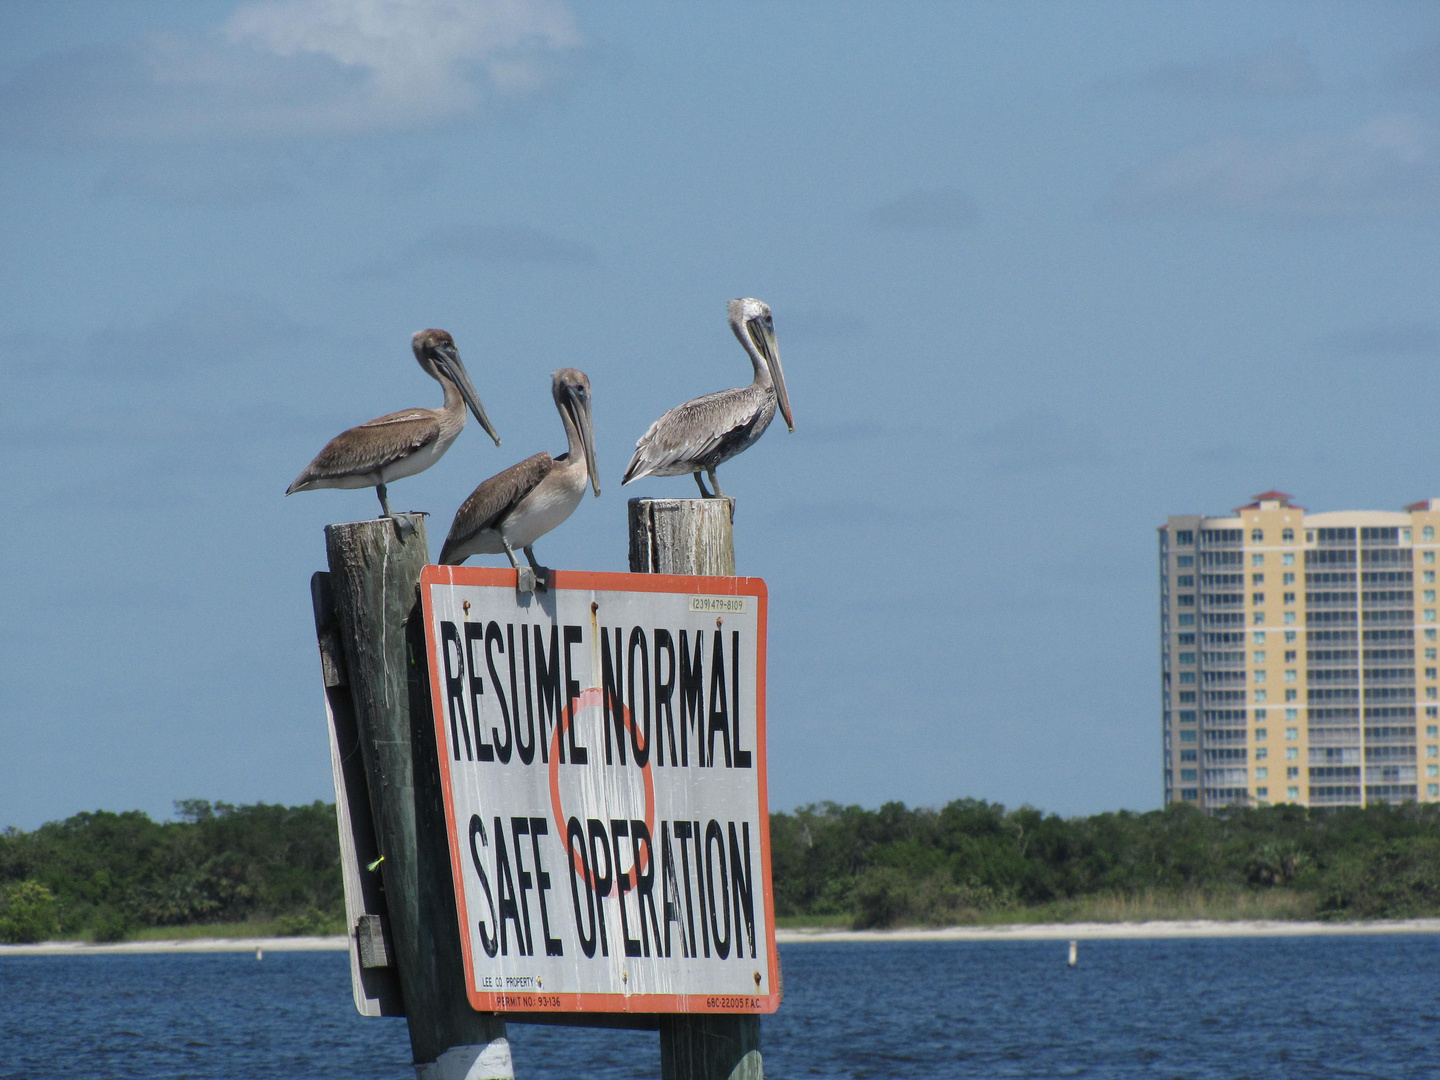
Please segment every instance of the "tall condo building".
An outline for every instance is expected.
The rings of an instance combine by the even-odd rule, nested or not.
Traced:
[[[1417,502],[1400,511],[1307,512],[1283,493],[1270,490],[1226,517],[1172,516],[1159,530],[1163,769],[1164,803],[1183,802],[1205,809],[1286,802],[1312,806],[1358,806],[1382,802],[1440,801],[1440,683],[1437,677],[1437,562],[1440,498]]]

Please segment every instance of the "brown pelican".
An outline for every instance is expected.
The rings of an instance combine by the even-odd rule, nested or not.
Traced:
[[[543,451],[482,482],[458,510],[440,554],[440,564],[459,565],[472,554],[506,554],[519,576],[516,584],[522,592],[548,588],[549,572],[535,561],[532,544],[566,520],[580,503],[587,481],[600,496],[591,411],[591,387],[585,373],[565,367],[552,374],[552,394],[566,431],[568,451],[555,458]],[[531,569],[520,568],[514,549],[523,548]]]
[[[287,489],[286,494],[320,488],[352,488],[375,487],[385,517],[393,516],[388,504],[386,483],[424,471],[442,456],[464,427],[467,405],[498,447],[500,440],[486,414],[449,332],[428,328],[412,335],[412,350],[422,369],[442,385],[445,403],[438,409],[412,409],[386,415],[345,431],[331,440]]]
[[[791,432],[794,427],[769,306],[758,299],[732,299],[727,305],[730,327],[753,363],[755,375],[751,385],[698,397],[666,412],[640,439],[621,485],[647,475],[668,476],[692,473],[704,498],[723,497],[715,468],[755,443],[769,425],[778,406]],[[708,491],[700,476],[702,470],[707,473],[715,493]]]

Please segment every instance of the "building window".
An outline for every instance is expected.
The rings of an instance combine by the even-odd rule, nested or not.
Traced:
[[[1283,603],[1290,606],[1296,602],[1296,594],[1293,592],[1285,592],[1283,595]]]
[[[1296,765],[1292,765],[1285,770],[1285,780],[1296,780],[1300,775],[1300,766]]]
[[[1182,588],[1190,588],[1194,587],[1194,575],[1190,574],[1182,574],[1177,576],[1177,587]]]
[[[1287,788],[1287,798],[1293,800],[1298,799],[1299,795],[1299,790],[1298,786],[1291,786]]]
[[[1285,756],[1287,760],[1298,760],[1298,748],[1292,747],[1287,747],[1286,749]],[[1290,737],[1287,730],[1287,738]]]
[[[1180,633],[1178,636],[1178,644],[1181,646],[1193,646],[1195,643],[1195,637],[1194,633]]]
[[[1178,625],[1183,626],[1194,626],[1194,613],[1181,613],[1178,617]],[[1193,604],[1193,596],[1192,601]]]
[[[1194,555],[1181,555],[1176,557],[1176,564],[1178,568],[1188,568],[1194,566]]]
[[[1426,758],[1440,758],[1440,746],[1432,745],[1426,746]],[[1427,728],[1427,737],[1432,738],[1437,736],[1433,729]]]
[[[1432,549],[1432,551],[1426,551],[1422,553],[1422,562],[1428,564],[1432,564],[1436,562],[1435,553]]]
[[[1295,574],[1292,572],[1287,572],[1282,575],[1282,585],[1292,585],[1295,581]]]
[[[1196,691],[1191,690],[1189,691],[1180,691],[1179,696],[1179,700],[1181,704],[1194,704],[1196,701]]]
[[[1429,622],[1436,622],[1436,611],[1433,609],[1426,609],[1424,612],[1424,621]]]
[[[1194,536],[1193,531],[1187,530],[1180,530],[1176,532],[1176,545],[1189,546],[1194,544]]]
[[[1266,641],[1266,631],[1256,631],[1252,633],[1252,640],[1255,645],[1264,645]]]
[[[1180,742],[1197,742],[1197,734],[1195,730],[1180,730]]]
[[[1411,544],[1411,529],[1407,527],[1400,529],[1400,542],[1404,544]]]
[[[1284,639],[1286,643],[1294,643],[1297,639],[1297,631],[1284,631]]]
[[[1433,680],[1437,678],[1437,668],[1433,667],[1426,667],[1424,677],[1427,679]]]
[[[1266,681],[1267,673],[1263,670],[1256,670],[1253,674],[1253,681],[1256,683],[1262,683]]]
[[[1294,540],[1294,530],[1290,528],[1286,528],[1282,530],[1282,542],[1287,543],[1292,543]]]
[[[1260,708],[1255,710],[1254,711],[1254,722],[1259,723],[1265,721],[1267,718],[1267,709]]]
[[[1264,664],[1266,661],[1266,652],[1263,650],[1255,650],[1253,654],[1253,662],[1256,664]]]
[[[1293,566],[1295,561],[1295,557],[1293,553],[1287,553],[1282,556],[1282,565],[1287,566]]]
[[[1260,605],[1264,603],[1264,594],[1260,592],[1252,593],[1252,604],[1256,605]]]
[[[1297,650],[1286,650],[1284,654],[1285,663],[1295,663],[1297,659]],[[1287,677],[1287,681],[1294,681],[1289,679]]]
[[[1255,768],[1255,776],[1256,780],[1264,780],[1268,779],[1268,767],[1262,767],[1264,766]]]
[[[1440,784],[1427,784],[1427,795],[1434,797],[1435,796],[1440,796]]]
[[[1298,700],[1298,689],[1287,689],[1285,692],[1285,700],[1288,702]]]
[[[1433,570],[1422,571],[1422,581],[1425,583],[1434,583],[1436,579],[1436,572]]]
[[[1263,625],[1265,622],[1265,613],[1262,611],[1256,611],[1253,616],[1253,625]]]
[[[1440,693],[1437,693],[1437,688],[1433,686],[1425,687],[1425,698],[1429,700],[1435,700],[1440,699]]]
[[[1181,800],[1194,801],[1198,800],[1198,788],[1181,788]]]
[[[1258,741],[1265,741],[1268,736],[1268,730],[1265,728],[1256,728],[1254,731],[1254,738]],[[1265,750],[1262,748],[1256,751],[1257,758],[1265,756]]]
[[[1296,623],[1296,616],[1294,611],[1288,611],[1284,613],[1283,619],[1284,623],[1288,625]]]
[[[1426,766],[1426,775],[1429,777],[1435,777],[1440,778],[1440,765],[1431,764]]]
[[[1267,701],[1266,690],[1262,689],[1258,689],[1254,691],[1254,697],[1253,699],[1256,703]]]
[[[1423,602],[1428,603],[1434,603],[1436,596],[1436,590],[1432,589],[1425,589],[1423,592]]]
[[[1315,533],[1313,529],[1306,529],[1306,544],[1312,544],[1315,542]]]
[[[1264,747],[1260,747],[1255,750],[1254,756],[1256,761],[1268,759],[1268,749]],[[1256,736],[1263,737],[1262,731],[1257,731]]]
[[[1261,786],[1256,788],[1256,794],[1257,798],[1265,799],[1268,798],[1268,787]]]
[[[1193,594],[1179,594],[1177,597],[1178,606],[1191,607],[1195,606],[1195,598]],[[1187,615],[1181,614],[1180,619],[1180,625],[1193,625],[1193,615],[1190,616],[1190,623],[1185,622]]]
[[[1180,751],[1180,760],[1183,762],[1192,762],[1197,761],[1197,757],[1198,751],[1193,749]]]
[[[1192,723],[1196,722],[1196,710],[1181,710],[1179,714],[1179,718],[1182,723]]]
[[[1435,531],[1433,526],[1427,525],[1422,527],[1422,542],[1433,542],[1435,538]]]
[[[1297,674],[1296,670],[1287,670],[1285,673],[1285,682],[1292,683],[1297,681]]]
[[[1196,655],[1194,652],[1179,652],[1179,662],[1182,664],[1194,664]]]
[[[1426,629],[1424,632],[1424,639],[1428,641],[1437,641],[1437,629]]]
[[[1198,769],[1181,769],[1181,778],[1182,782],[1187,781],[1195,782],[1198,778]]]
[[[1298,730],[1295,728],[1287,728],[1285,736],[1286,740],[1294,740],[1298,739]]]
[[[1194,684],[1196,681],[1196,673],[1192,671],[1183,671],[1179,673],[1179,681],[1183,684]]]
[[[1264,573],[1254,573],[1252,576],[1252,585],[1258,586],[1264,584]]]
[[[1251,535],[1251,541],[1254,543],[1259,543],[1263,542],[1264,535],[1262,529],[1257,528],[1252,530]]]
[[[1292,708],[1288,708],[1285,710],[1286,714],[1286,721],[1292,723],[1296,722],[1298,715],[1298,709]]]

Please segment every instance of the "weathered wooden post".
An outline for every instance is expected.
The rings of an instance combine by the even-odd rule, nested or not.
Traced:
[[[735,576],[732,499],[634,499],[629,500],[629,562],[632,573]],[[758,1015],[696,1015],[674,1014],[659,1017],[662,1080],[764,1080]]]
[[[383,881],[398,974],[417,1072],[421,1080],[510,1080],[514,1074],[504,1021],[492,1014],[473,1011],[467,1002],[430,700],[423,624],[418,587],[429,552],[423,516],[406,516],[333,525],[326,528],[330,584],[352,694],[381,861],[376,869]]]

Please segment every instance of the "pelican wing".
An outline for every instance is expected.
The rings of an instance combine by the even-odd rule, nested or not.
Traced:
[[[549,453],[542,451],[482,482],[472,493],[457,511],[440,556],[440,562],[445,563],[449,553],[486,529],[493,528],[545,479],[554,467],[555,461]]]
[[[309,482],[375,472],[435,441],[440,435],[439,419],[433,410],[413,409],[386,415],[345,431],[331,439],[291,486],[291,493]]]
[[[646,475],[672,475],[676,472],[693,471],[708,459],[725,456],[725,450],[733,443],[744,439],[762,416],[763,402],[744,388],[706,395],[686,402],[663,414],[637,442],[637,448],[621,483],[626,483]]]

